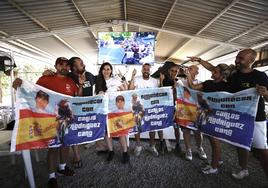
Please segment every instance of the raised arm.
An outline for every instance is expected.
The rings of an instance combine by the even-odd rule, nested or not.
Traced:
[[[137,72],[135,68],[132,73],[132,74],[129,86],[128,87],[129,90],[134,90],[135,89],[134,80],[134,79]]]
[[[193,61],[199,62],[202,66],[206,68],[207,70],[212,71],[215,69],[215,66],[210,63],[207,61],[205,61],[198,57],[192,56],[190,57],[186,57],[190,59],[190,61],[195,62]]]

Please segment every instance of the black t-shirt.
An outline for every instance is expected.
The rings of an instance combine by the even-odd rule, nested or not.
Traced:
[[[206,80],[206,81],[202,83],[203,87],[203,92],[211,92],[224,91],[228,91],[228,86],[227,82],[222,81],[220,82],[215,82],[212,80]]]
[[[89,72],[85,72],[86,80],[83,85],[83,96],[92,96],[93,94],[93,85],[95,84],[96,80],[96,76],[95,76]],[[68,76],[77,84],[79,84],[79,81],[78,76],[72,73],[71,72]]]
[[[256,87],[256,83],[257,84],[264,86],[268,89],[268,77],[265,73],[254,69],[252,72],[246,73],[242,73],[238,72],[234,74],[229,78],[228,82],[230,90],[229,91],[233,93],[236,92],[244,90],[249,88]],[[266,120],[265,111],[265,105],[264,100],[262,96],[260,96],[260,100],[259,98],[257,113],[255,121],[264,121]]]
[[[175,105],[175,101],[177,97],[177,93],[176,95],[177,91],[176,93],[176,88],[174,88],[174,84],[175,84],[174,80],[170,79],[172,78],[166,77],[165,78],[163,81],[163,86],[172,86],[173,94],[174,103]]]
[[[165,77],[164,81],[163,79],[163,86],[174,86],[174,81],[168,77]]]

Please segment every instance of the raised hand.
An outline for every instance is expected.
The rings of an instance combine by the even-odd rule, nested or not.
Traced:
[[[188,56],[187,59],[188,57],[190,61],[194,62],[197,61],[195,62],[200,62],[201,60],[201,58],[194,56]]]
[[[138,71],[134,68],[132,72],[132,78],[134,78],[137,72]]]
[[[55,72],[53,70],[47,69],[41,74],[44,76],[51,76],[55,75]]]

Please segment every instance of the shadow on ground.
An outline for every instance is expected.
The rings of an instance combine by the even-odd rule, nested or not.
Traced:
[[[58,177],[60,187],[68,188],[85,187],[98,187],[102,188],[111,187],[130,187],[137,188],[141,187],[148,188],[166,187],[164,188],[195,187],[211,188],[214,187],[232,187],[255,188],[268,187],[268,182],[258,162],[251,154],[248,169],[249,167],[250,176],[244,180],[237,181],[231,177],[231,172],[237,168],[237,157],[235,148],[228,144],[222,144],[223,152],[222,158],[224,163],[217,175],[206,175],[202,174],[200,169],[205,162],[194,155],[193,161],[186,161],[182,155],[178,156],[172,151],[158,157],[154,157],[147,149],[149,144],[145,139],[142,144],[145,148],[139,157],[135,157],[133,153],[135,142],[130,140],[130,154],[131,156],[129,164],[122,164],[120,148],[117,140],[114,141],[115,155],[114,160],[109,163],[105,161],[106,155],[97,155],[94,149],[94,145],[84,150],[84,146],[80,146],[80,150],[83,161],[83,168],[75,170],[76,174],[74,177]],[[16,165],[10,165],[10,157],[0,157],[1,170],[0,173],[0,182],[1,188],[10,188],[29,187],[24,175],[23,162],[21,156],[16,156]],[[40,161],[36,162],[34,157],[32,157],[36,186],[37,188],[47,187],[46,150],[38,150]],[[211,149],[207,137],[204,140],[204,147],[210,159]],[[183,149],[184,150],[183,144],[181,144]]]

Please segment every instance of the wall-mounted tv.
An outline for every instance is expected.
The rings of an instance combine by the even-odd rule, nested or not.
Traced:
[[[112,64],[116,64],[118,65],[122,64],[141,65],[145,63],[154,64],[155,59],[154,55],[155,47],[155,32],[98,32],[98,46],[99,48],[98,61],[100,65],[104,62],[108,62]]]

